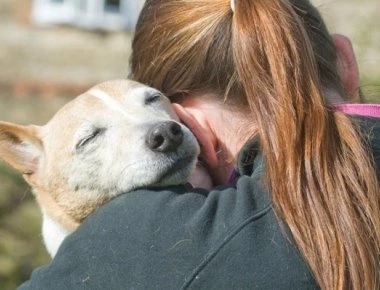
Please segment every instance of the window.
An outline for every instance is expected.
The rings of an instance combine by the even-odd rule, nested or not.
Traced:
[[[105,0],[104,3],[104,10],[107,12],[119,13],[120,11],[120,0]]]

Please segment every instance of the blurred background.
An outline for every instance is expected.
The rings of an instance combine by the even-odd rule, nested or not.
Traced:
[[[65,103],[94,84],[110,79],[127,77],[131,38],[138,13],[144,1],[132,0],[0,0],[0,120],[15,122],[26,124],[32,123],[42,125]],[[29,277],[32,269],[49,262],[49,258],[43,246],[40,230],[41,226],[41,217],[30,190],[20,176],[0,162],[0,290],[14,289]],[[352,39],[360,67],[362,88],[365,95],[365,101],[380,103],[380,0],[314,0],[313,3],[318,6],[325,17],[331,32],[346,34]]]

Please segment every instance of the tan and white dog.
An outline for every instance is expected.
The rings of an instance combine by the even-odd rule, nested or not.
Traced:
[[[100,206],[116,196],[140,187],[174,185],[186,182],[195,167],[199,151],[197,140],[187,128],[179,123],[168,99],[155,89],[127,80],[116,80],[103,83],[92,88],[67,104],[44,126],[23,126],[0,121],[0,158],[20,172],[32,188],[43,215],[43,236],[46,247],[51,256],[55,255],[64,238],[76,229],[87,216]]]

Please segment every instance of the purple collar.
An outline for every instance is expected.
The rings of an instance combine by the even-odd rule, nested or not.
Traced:
[[[237,180],[237,173],[236,169],[233,169],[230,175],[228,182],[229,185],[233,185],[236,184]]]

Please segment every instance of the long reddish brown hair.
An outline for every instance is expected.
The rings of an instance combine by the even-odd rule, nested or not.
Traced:
[[[147,0],[136,28],[131,61],[132,75],[135,80],[154,86],[170,96],[185,92],[206,92],[221,96],[227,105],[249,110],[246,114],[254,116],[253,127],[260,138],[262,149],[266,156],[266,176],[274,206],[279,217],[286,222],[297,245],[322,289],[380,289],[380,197],[379,186],[372,160],[367,154],[364,140],[350,119],[342,113],[335,112],[324,96],[324,92],[333,90],[344,96],[337,72],[336,53],[331,38],[319,13],[307,0],[235,0],[235,13],[231,9],[229,0],[200,1],[196,0]]]

